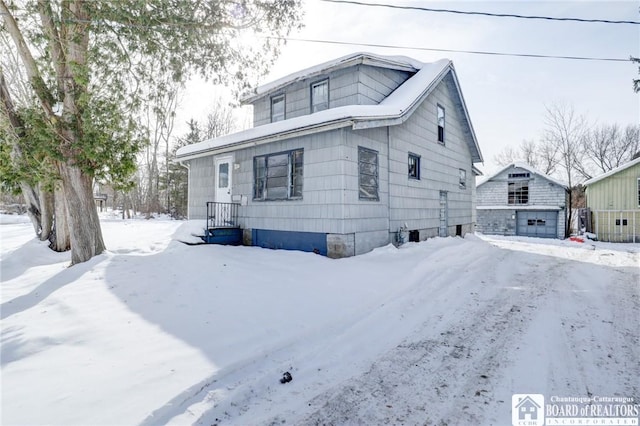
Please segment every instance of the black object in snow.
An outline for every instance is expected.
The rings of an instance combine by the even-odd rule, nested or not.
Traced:
[[[289,372],[285,372],[280,380],[280,383],[284,384],[289,382],[292,381],[292,377],[290,373]]]

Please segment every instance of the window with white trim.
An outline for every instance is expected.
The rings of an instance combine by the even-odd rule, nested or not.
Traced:
[[[302,198],[303,170],[303,149],[300,149],[291,151],[254,157],[254,189],[253,200],[283,200],[298,199]]]
[[[281,94],[271,98],[271,122],[281,121],[285,119],[285,95]]]
[[[311,111],[312,113],[328,109],[329,107],[329,78],[321,81],[311,84]]]
[[[637,181],[637,196],[638,207],[640,207],[640,178],[638,178]]]

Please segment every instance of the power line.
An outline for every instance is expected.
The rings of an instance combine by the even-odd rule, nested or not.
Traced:
[[[484,12],[454,10],[450,9],[437,9],[424,7],[396,5],[380,3],[371,3],[353,0],[319,0],[321,1],[331,3],[348,4],[362,6],[380,7],[397,9],[414,10],[429,12],[449,13],[467,15],[479,15],[484,16],[542,20],[575,22],[588,23],[623,24],[640,25],[640,21],[622,20],[590,19],[582,18],[558,17],[540,16],[530,15],[508,14]]]
[[[594,57],[572,56],[515,53],[467,50],[445,49],[439,48],[417,47],[368,43],[348,42],[344,41],[328,40],[310,39],[287,37],[279,37],[267,36],[266,38],[283,40],[288,41],[340,45],[400,49],[441,52],[458,53],[484,55],[518,57],[573,60],[594,61],[619,62],[631,62],[630,58],[614,58]]]

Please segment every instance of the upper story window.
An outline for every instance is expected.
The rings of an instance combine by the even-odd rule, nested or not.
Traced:
[[[438,104],[437,107],[437,120],[438,130],[437,128],[438,134],[438,142],[444,144],[445,140],[445,108]]]
[[[637,201],[638,203],[638,207],[640,207],[640,178],[638,178],[637,181],[637,193],[638,197]]]
[[[529,193],[529,189],[528,180],[520,180],[516,181],[512,181],[508,182],[508,204],[513,205],[517,205],[528,204]]]
[[[359,199],[377,201],[379,200],[378,189],[378,152],[373,150],[362,147],[358,147],[359,193]]]
[[[459,188],[462,189],[466,189],[466,170],[464,169],[459,169]]]
[[[311,84],[311,111],[312,113],[328,109],[329,107],[329,81],[330,80],[327,79]]]
[[[280,94],[282,95],[275,96],[271,98],[271,122],[281,121],[285,119],[285,94]]]
[[[420,156],[410,153],[408,155],[408,178],[420,180]]]
[[[303,148],[291,151],[254,157],[254,189],[253,200],[277,200],[298,199],[302,198],[303,168]]]

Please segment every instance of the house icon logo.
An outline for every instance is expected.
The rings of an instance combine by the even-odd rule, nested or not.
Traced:
[[[544,396],[540,394],[514,394],[512,397],[512,426],[544,426]]]

